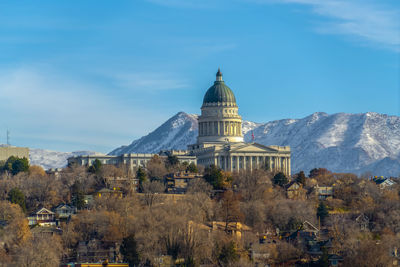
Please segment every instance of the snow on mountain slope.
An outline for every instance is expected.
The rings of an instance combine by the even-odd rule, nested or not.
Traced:
[[[341,113],[329,115],[325,113],[315,113],[307,117],[297,120],[283,120],[270,122],[263,125],[254,130],[255,141],[267,145],[290,145],[292,152],[292,169],[295,173],[300,170],[308,171],[315,167],[324,167],[332,171],[361,173],[370,171],[376,174],[399,176],[398,168],[391,168],[400,158],[400,117],[375,113],[349,114]],[[251,137],[247,134],[244,139],[249,141]],[[382,164],[377,163],[383,159]],[[395,160],[383,160],[386,158]]]
[[[61,168],[67,166],[67,159],[72,156],[89,155],[101,154],[96,152],[90,151],[86,151],[64,152],[59,152],[47,150],[39,149],[30,149],[29,154],[30,161],[30,165],[37,165],[42,166],[45,170],[53,168]]]
[[[139,139],[134,141],[129,146],[122,146],[109,153],[111,155],[118,155],[126,153],[157,153],[161,150],[169,149],[180,150],[187,150],[187,145],[196,143],[198,132],[198,124],[197,119],[198,115],[179,112],[151,133]],[[253,122],[243,121],[243,132],[245,133],[257,127],[259,124]]]
[[[188,144],[195,143],[198,131],[197,119],[197,115],[191,115],[183,112],[179,112],[151,133],[135,141],[128,146],[123,146],[116,149],[109,153],[111,155],[118,155],[126,153],[157,153],[163,149],[174,149],[178,150],[182,149],[186,149]]]
[[[292,173],[302,170],[307,172],[316,167],[324,167],[335,172],[352,172],[360,174],[371,170],[372,174],[398,176],[400,172],[400,117],[374,113],[351,114],[339,113],[330,115],[319,112],[301,119],[289,119],[274,121],[263,124],[246,121],[243,121],[243,131],[246,141],[250,141],[252,131],[256,142],[266,145],[290,145],[292,152]],[[135,141],[130,146],[123,146],[114,150],[109,154],[116,155],[124,153],[156,153],[163,149],[185,149],[188,144],[195,143],[198,129],[197,122],[197,115],[191,115],[181,112],[174,116],[154,131],[147,135]]]

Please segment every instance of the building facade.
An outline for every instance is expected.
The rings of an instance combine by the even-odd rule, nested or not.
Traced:
[[[68,158],[68,165],[75,164],[82,166],[92,166],[95,160],[99,160],[102,164],[113,165],[117,166],[123,164],[129,167],[133,171],[140,167],[145,167],[150,160],[156,155],[160,156],[162,158],[166,158],[169,156],[176,156],[180,162],[188,162],[188,164],[193,163],[197,164],[196,157],[188,154],[181,151],[175,151],[162,151],[158,154],[145,153],[141,153],[123,154],[118,156],[110,155],[85,155],[72,157]]]
[[[214,84],[207,91],[204,97],[201,109],[201,114],[198,118],[198,128],[199,130],[196,144],[189,145],[187,151],[161,151],[158,155],[161,157],[176,156],[180,162],[186,162],[206,166],[215,165],[226,171],[235,172],[243,170],[265,169],[276,172],[280,171],[289,177],[291,173],[291,152],[289,146],[265,146],[254,142],[248,143],[244,142],[242,130],[242,119],[239,114],[235,96],[233,92],[224,82],[222,78],[222,73],[218,70]],[[73,163],[85,166],[91,166],[97,158],[103,164],[112,164],[114,165],[125,164],[133,170],[140,166],[145,167],[147,163],[155,154],[124,154],[119,156],[101,155],[96,155],[72,157],[68,159],[69,165]]]
[[[289,177],[291,173],[290,150],[290,146],[265,146],[254,142],[250,143],[244,142],[242,131],[242,119],[239,114],[235,96],[232,91],[224,82],[222,78],[222,73],[218,70],[214,84],[207,91],[204,97],[201,109],[201,114],[198,119],[199,125],[199,133],[196,144],[190,145],[188,147],[190,154],[196,156],[198,165],[206,166],[215,165],[226,171],[230,171],[251,170],[264,168],[273,171],[280,171]]]
[[[7,161],[8,158],[12,156],[18,157],[21,158],[27,158],[29,161],[29,148],[23,147],[17,147],[5,145],[0,145],[0,161]]]

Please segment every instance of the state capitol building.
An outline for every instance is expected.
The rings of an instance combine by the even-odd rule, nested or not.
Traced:
[[[244,142],[242,130],[242,119],[239,114],[235,96],[232,90],[227,86],[223,80],[222,73],[218,70],[214,84],[208,89],[204,97],[201,109],[201,114],[198,118],[198,127],[199,131],[196,144],[189,145],[187,151],[164,151],[159,153],[160,156],[175,155],[181,161],[193,162],[199,165],[208,166],[215,165],[226,171],[235,172],[243,170],[266,169],[273,171],[280,171],[289,177],[291,173],[290,146],[265,146],[254,142],[248,143]],[[94,155],[73,157],[68,159],[68,164],[73,163],[90,166],[97,158],[104,164],[126,164],[133,169],[139,166],[143,166],[156,154],[135,154],[133,153],[116,156],[107,155],[103,156]]]

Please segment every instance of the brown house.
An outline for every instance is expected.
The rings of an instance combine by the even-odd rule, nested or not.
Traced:
[[[304,189],[302,184],[295,181],[293,181],[285,185],[286,194],[287,198],[292,199],[303,199],[303,201],[306,197],[306,190]]]
[[[186,192],[189,182],[203,177],[203,176],[197,173],[191,173],[186,171],[184,172],[179,172],[168,175],[166,179],[168,190],[167,188],[168,193],[182,194]]]
[[[84,241],[79,242],[77,250],[77,256],[76,260],[79,262],[101,262],[106,260],[110,262],[117,262],[121,261],[122,257],[119,251],[119,244],[115,242],[110,242],[100,241],[94,239],[86,242]]]
[[[99,198],[103,197],[107,198],[112,197],[118,198],[122,198],[122,191],[116,188],[111,189],[105,188],[100,189],[102,190],[97,191],[94,195],[95,197],[99,197]]]

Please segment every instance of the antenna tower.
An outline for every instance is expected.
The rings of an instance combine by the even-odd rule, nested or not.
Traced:
[[[11,131],[7,130],[7,145],[10,146],[10,132]]]

